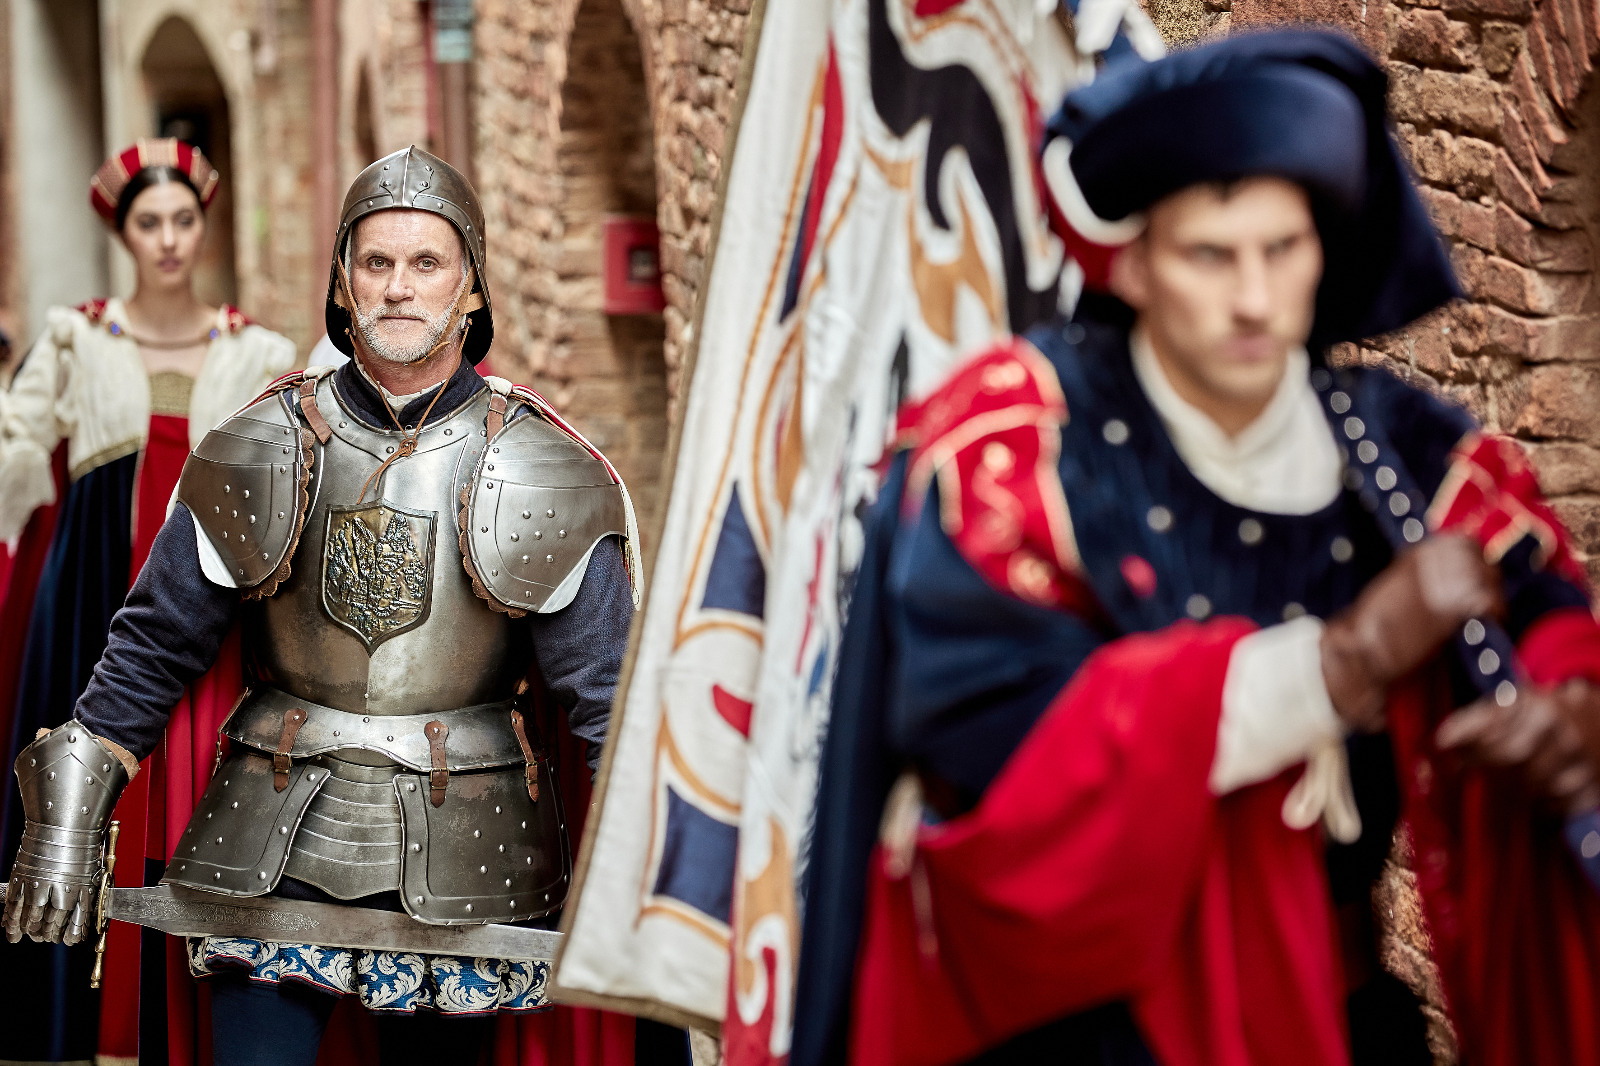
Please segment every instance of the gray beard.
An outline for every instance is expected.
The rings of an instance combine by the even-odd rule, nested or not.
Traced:
[[[427,327],[427,335],[412,344],[401,346],[384,341],[377,332],[377,324],[391,313],[393,306],[385,302],[367,310],[357,310],[356,323],[370,351],[379,359],[396,364],[407,365],[421,361],[439,344],[450,324],[450,311],[431,316],[416,310],[408,311],[408,317],[419,317]],[[465,329],[465,317],[457,319],[450,340],[455,341]],[[468,278],[464,277],[451,306],[455,306],[467,284]]]

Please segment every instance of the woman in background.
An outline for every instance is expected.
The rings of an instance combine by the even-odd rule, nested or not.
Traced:
[[[0,541],[16,545],[11,578],[0,604],[0,736],[6,769],[38,730],[65,722],[105,646],[109,623],[146,558],[192,444],[294,364],[294,346],[229,306],[208,306],[195,295],[193,279],[219,177],[199,148],[168,138],[141,141],[105,162],[90,183],[90,202],[135,260],[136,284],[133,296],[49,309],[44,330],[0,395]],[[0,971],[0,1000],[8,1021],[0,1030],[0,1060],[58,1062],[111,1057],[159,1061],[168,1038],[167,1003],[185,1004],[183,965],[167,967],[165,938],[118,923],[111,931],[100,1003],[88,988],[94,945],[66,948],[29,942],[4,946]],[[168,855],[166,824],[182,826],[212,764],[211,741],[239,685],[236,678],[206,676],[174,714],[165,746],[152,755],[116,809],[122,828],[116,872],[118,885],[154,884]],[[13,803],[0,815],[0,854],[13,854],[21,829],[21,810]],[[141,983],[146,1024],[140,1047]],[[185,1042],[181,1024],[169,1032],[174,1042]]]

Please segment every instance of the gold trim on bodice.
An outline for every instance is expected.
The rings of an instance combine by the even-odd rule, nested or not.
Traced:
[[[187,374],[175,371],[164,371],[149,375],[151,414],[189,417],[195,378]]]

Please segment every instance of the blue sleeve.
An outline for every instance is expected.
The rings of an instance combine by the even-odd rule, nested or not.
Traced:
[[[534,651],[544,682],[566,712],[570,731],[588,744],[587,758],[591,771],[597,770],[608,729],[611,708],[634,611],[630,581],[619,537],[608,537],[595,547],[576,597],[567,607],[553,613],[532,615]]]
[[[895,656],[887,732],[891,745],[917,766],[955,789],[960,807],[975,802],[1029,730],[1087,657],[1109,637],[1083,616],[1030,604],[990,586],[958,552],[941,527],[937,491],[932,489],[916,516],[902,519],[891,555],[886,581]]]
[[[239,591],[212,583],[202,573],[192,516],[181,504],[175,507],[155,538],[150,554],[123,606],[112,619],[106,648],[73,714],[90,731],[121,746],[142,760],[159,744],[171,712],[188,685],[210,668],[236,618],[240,603]]]

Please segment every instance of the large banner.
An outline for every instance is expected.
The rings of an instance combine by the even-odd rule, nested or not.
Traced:
[[[1094,71],[1094,53],[1128,48],[1125,30],[1146,50],[1160,41],[1131,0],[1086,0],[1075,21],[1034,0],[767,0],[724,203],[665,526],[629,682],[608,750],[601,808],[589,831],[556,975],[557,996],[704,1026],[724,1022],[728,1060],[737,1066],[786,1056],[809,824],[839,640],[861,544],[861,525],[899,404],[929,392],[962,355],[1051,314],[1074,275],[1049,224],[1036,152],[1042,124],[1070,86]]]

